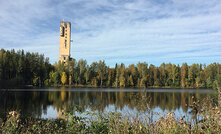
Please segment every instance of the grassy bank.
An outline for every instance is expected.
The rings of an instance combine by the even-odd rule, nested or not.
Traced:
[[[152,112],[147,109],[145,112],[149,113],[142,122],[139,118],[134,117],[134,118],[122,116],[120,113],[111,112],[107,113],[91,113],[87,112],[82,114],[86,116],[79,116],[71,111],[77,111],[81,114],[81,110],[77,107],[74,107],[66,112],[63,119],[53,120],[48,120],[29,118],[28,117],[22,118],[19,112],[14,111],[10,112],[5,120],[0,119],[0,133],[143,133],[181,133],[221,133],[221,116],[220,107],[209,105],[213,103],[206,101],[207,103],[200,105],[198,101],[194,101],[191,107],[191,111],[193,119],[191,120],[184,116],[180,118],[176,118],[176,115],[173,113],[169,113],[166,115],[160,117],[157,121],[153,121],[153,114],[158,114]]]

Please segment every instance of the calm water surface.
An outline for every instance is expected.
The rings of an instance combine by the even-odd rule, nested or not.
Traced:
[[[192,96],[198,100],[202,101],[206,98],[213,99],[215,104],[217,101],[217,94],[214,90],[200,89],[149,89],[145,90],[135,89],[112,89],[78,88],[55,88],[51,89],[16,89],[10,90],[6,92],[0,92],[0,117],[5,118],[8,112],[13,110],[17,110],[21,112],[24,117],[47,118],[63,118],[63,114],[73,105],[79,105],[84,113],[85,111],[96,112],[112,112],[116,111],[120,112],[124,115],[131,116],[137,116],[141,118],[145,117],[149,110],[150,111],[160,113],[160,115],[164,115],[170,112],[174,112],[176,117],[178,118],[184,115],[191,117],[189,105],[193,102]]]

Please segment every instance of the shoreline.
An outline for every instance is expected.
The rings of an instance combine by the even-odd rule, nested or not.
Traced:
[[[19,86],[4,88],[0,88],[0,90],[7,90],[5,91],[12,89],[38,89],[38,88],[42,89],[46,88],[44,89],[53,88],[88,88],[95,89],[93,88],[102,89],[130,89],[141,90],[158,89],[162,89],[164,90],[171,89],[169,90],[174,89],[180,89],[187,90],[191,89],[202,90],[202,89],[209,90],[216,90],[212,88],[198,88],[190,87],[186,88],[188,87],[182,88],[183,87],[178,87],[162,86],[164,87],[156,86],[150,86],[145,88],[137,87],[115,87],[99,86],[83,85],[78,85],[74,84],[72,85],[61,85],[45,86],[37,86],[29,85]]]

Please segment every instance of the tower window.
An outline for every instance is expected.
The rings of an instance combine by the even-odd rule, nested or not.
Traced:
[[[65,50],[67,46],[67,40],[65,40]]]
[[[62,27],[64,26],[60,27],[60,36],[64,36],[64,27]]]

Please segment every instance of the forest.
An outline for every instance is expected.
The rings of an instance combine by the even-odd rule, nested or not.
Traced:
[[[208,65],[204,64],[196,64],[188,65],[186,62],[181,65],[177,65],[169,63],[163,63],[159,66],[152,65],[145,62],[140,62],[126,66],[122,63],[120,64],[116,64],[114,68],[107,66],[104,60],[102,61],[94,62],[89,65],[86,60],[81,59],[77,62],[74,58],[64,63],[65,62],[55,62],[54,65],[50,64],[49,58],[45,58],[43,54],[24,52],[24,50],[15,51],[14,49],[8,50],[0,49],[0,88],[11,88],[17,86],[58,86],[67,85],[76,86],[95,87],[138,88],[160,88],[158,87],[168,88],[216,88],[216,82],[221,83],[221,64],[217,63],[212,63]]]

